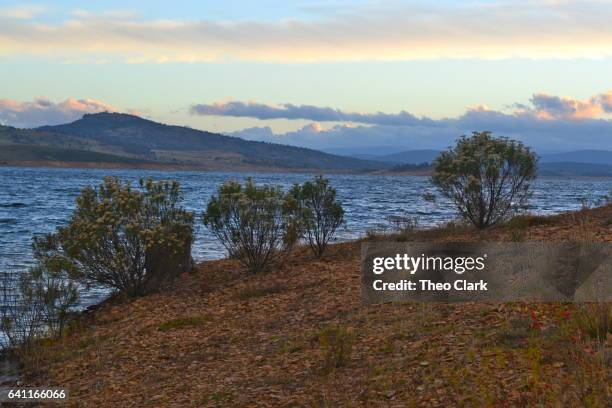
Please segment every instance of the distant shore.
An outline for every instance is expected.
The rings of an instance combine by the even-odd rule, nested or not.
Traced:
[[[323,174],[350,174],[373,175],[395,175],[400,176],[405,175],[428,176],[430,172],[419,171],[409,172],[393,172],[385,170],[364,170],[360,171],[356,170],[336,170],[309,168],[296,168],[264,167],[248,165],[234,166],[207,167],[181,164],[147,163],[86,162],[50,161],[5,161],[0,163],[0,167],[21,167],[44,168],[87,169],[124,169],[147,170],[174,171],[215,172],[238,172],[277,173],[300,173]]]

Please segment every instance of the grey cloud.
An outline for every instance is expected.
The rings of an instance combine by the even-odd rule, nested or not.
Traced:
[[[313,131],[313,126],[307,126],[296,131],[279,134],[275,134],[268,128],[245,129],[232,135],[254,140],[261,140],[319,149],[327,149],[344,147],[361,148],[376,146],[392,146],[396,149],[440,149],[451,145],[460,135],[467,134],[477,130],[489,130],[498,135],[503,135],[520,140],[539,151],[558,151],[576,149],[612,149],[612,121],[603,119],[570,120],[566,119],[544,120],[530,113],[507,113],[483,110],[472,110],[457,118],[436,120],[436,126],[404,126],[364,125],[355,127],[338,125],[326,130]]]
[[[608,113],[612,113],[612,91],[607,93],[599,95],[598,98],[599,102],[601,105],[604,112]]]
[[[436,122],[427,118],[419,118],[407,112],[403,111],[397,114],[371,113],[366,114],[346,112],[333,108],[308,105],[283,104],[279,106],[273,106],[259,103],[249,102],[232,101],[227,103],[197,104],[192,106],[189,111],[195,115],[212,115],[255,118],[263,120],[274,119],[304,119],[322,122],[351,122],[375,125],[404,126],[414,126],[421,125],[436,126]]]
[[[320,107],[309,105],[296,105],[287,103],[278,105],[270,105],[253,102],[230,101],[207,104],[195,104],[191,106],[190,111],[192,115],[214,115],[234,117],[248,117],[262,120],[275,119],[286,119],[290,120],[301,119],[322,122],[350,122],[370,125],[393,126],[412,126],[443,127],[454,119],[443,119],[437,120],[425,117],[418,117],[408,112],[404,111],[394,114],[389,114],[380,112],[372,113],[361,113],[347,112],[329,107]],[[594,96],[587,100],[583,101],[541,93],[534,94],[530,100],[530,105],[518,103],[511,105],[514,110],[511,115],[501,112],[477,108],[469,110],[462,116],[462,120],[468,122],[473,116],[477,116],[480,122],[484,119],[492,120],[497,123],[512,121],[507,126],[514,126],[515,122],[519,122],[537,117],[541,119],[586,119],[595,118],[604,113],[612,113],[612,91]]]
[[[550,113],[554,117],[562,117],[571,116],[576,113],[576,107],[572,100],[565,99],[565,100],[557,96],[553,96],[544,94],[536,94],[530,99],[536,111],[541,111]]]
[[[574,148],[601,148],[612,149],[612,120],[606,119],[606,113],[612,113],[612,90],[594,96],[586,100],[579,100],[540,93],[534,94],[527,104],[518,103],[511,105],[508,112],[487,109],[481,107],[469,109],[459,117],[435,119],[416,116],[404,111],[396,114],[379,113],[354,113],[328,107],[319,107],[307,105],[284,104],[275,106],[252,102],[234,102],[193,105],[191,112],[197,115],[217,115],[263,119],[298,119],[319,122],[335,122],[360,124],[356,126],[337,125],[325,130],[318,126],[310,125],[296,131],[283,134],[275,134],[268,128],[251,128],[233,134],[255,140],[262,140],[322,149],[341,147],[395,146],[409,148],[443,148],[449,145],[459,136],[477,130],[487,130],[522,140],[528,144],[543,150]]]

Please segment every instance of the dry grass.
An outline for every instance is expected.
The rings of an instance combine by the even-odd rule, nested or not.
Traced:
[[[475,407],[486,406],[515,407],[603,407],[610,401],[610,367],[601,354],[611,347],[609,335],[604,342],[601,334],[606,328],[603,318],[583,322],[574,304],[432,304],[398,303],[363,306],[361,302],[360,248],[357,242],[329,246],[329,251],[321,260],[313,260],[308,251],[299,249],[281,268],[258,275],[249,275],[230,259],[202,264],[196,273],[182,276],[171,291],[128,301],[109,302],[98,310],[84,328],[46,347],[38,363],[40,373],[30,385],[60,384],[70,390],[72,406],[95,407],[142,407],[262,406]],[[478,233],[465,226],[450,226],[429,231],[415,231],[415,240],[509,240],[512,234],[506,225]],[[530,220],[526,229],[528,239],[558,241],[572,239],[576,225],[571,216],[561,216],[545,222]],[[611,206],[587,211],[590,229],[596,241],[612,242],[612,230],[604,223],[612,217]],[[169,330],[157,330],[166,324]]]
[[[204,316],[187,316],[185,317],[181,317],[169,320],[159,325],[158,328],[159,331],[167,331],[187,328],[198,327],[203,325],[210,320]]]

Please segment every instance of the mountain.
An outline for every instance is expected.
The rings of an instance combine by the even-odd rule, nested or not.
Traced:
[[[331,153],[342,154],[348,156],[366,160],[385,162],[396,164],[412,164],[431,163],[441,151],[432,149],[412,150],[407,150],[389,154],[390,153],[381,154],[382,148],[377,148],[371,151],[344,149],[326,150]],[[554,153],[540,153],[540,164],[549,163],[574,163],[593,164],[612,165],[612,151],[602,150],[579,150],[570,152]]]
[[[166,168],[233,171],[303,171],[358,172],[382,171],[404,165],[415,165],[431,162],[440,152],[436,150],[410,150],[389,154],[379,154],[387,149],[375,148],[369,153],[353,152],[357,157],[342,156],[305,148],[242,139],[185,127],[166,125],[132,115],[106,112],[84,115],[82,119],[64,125],[46,126],[35,129],[20,129],[0,125],[0,165],[47,165],[60,166]],[[541,155],[538,174],[546,176],[612,176],[612,151],[598,150],[582,150],[578,151]]]
[[[361,159],[364,160],[384,162],[396,165],[401,164],[414,164],[431,163],[437,157],[440,152],[439,150],[427,149],[409,150],[397,152],[397,150],[387,146],[388,147],[372,147],[372,149],[359,149],[344,148],[326,149],[327,152]]]
[[[578,151],[574,151],[555,154],[541,154],[540,163],[558,163],[563,162],[601,164],[612,165],[612,151],[600,150],[580,150]]]
[[[426,149],[421,150],[410,150],[382,156],[375,158],[378,160],[386,162],[390,162],[404,164],[414,164],[431,163],[441,152],[437,150]]]
[[[344,148],[326,149],[326,152],[368,160],[376,161],[389,162],[397,164],[418,164],[426,162],[430,163],[440,152],[439,150],[427,149],[399,151],[393,152],[393,148],[389,147],[374,147],[371,149],[360,149]],[[612,151],[590,149],[592,150],[580,150],[565,152],[538,152],[540,157],[539,163],[580,163],[603,164],[612,165]]]
[[[354,157],[366,156],[377,157],[395,153],[398,151],[397,147],[391,146],[378,146],[356,147],[341,147],[325,148],[321,150],[331,154]]]
[[[310,149],[262,142],[251,141],[185,127],[166,125],[132,115],[105,112],[94,114],[85,114],[83,118],[68,124],[53,126],[45,126],[35,129],[19,129],[8,127],[0,127],[0,144],[6,154],[0,155],[0,161],[9,164],[18,164],[21,155],[11,155],[5,152],[17,149],[28,157],[28,162],[101,162],[131,165],[153,165],[210,170],[229,170],[244,171],[253,170],[272,171],[276,170],[293,171],[342,171],[359,172],[382,168],[384,164],[330,154]]]

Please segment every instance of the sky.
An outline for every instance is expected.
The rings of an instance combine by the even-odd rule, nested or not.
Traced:
[[[383,0],[279,1],[275,0],[179,1],[22,1],[0,0],[0,124],[22,127],[71,122],[86,113],[113,111],[135,114],[161,122],[180,125],[247,138],[331,150],[366,152],[446,147],[461,135],[482,129],[521,140],[540,151],[564,151],[580,149],[612,149],[612,0],[489,0],[387,1]]]

